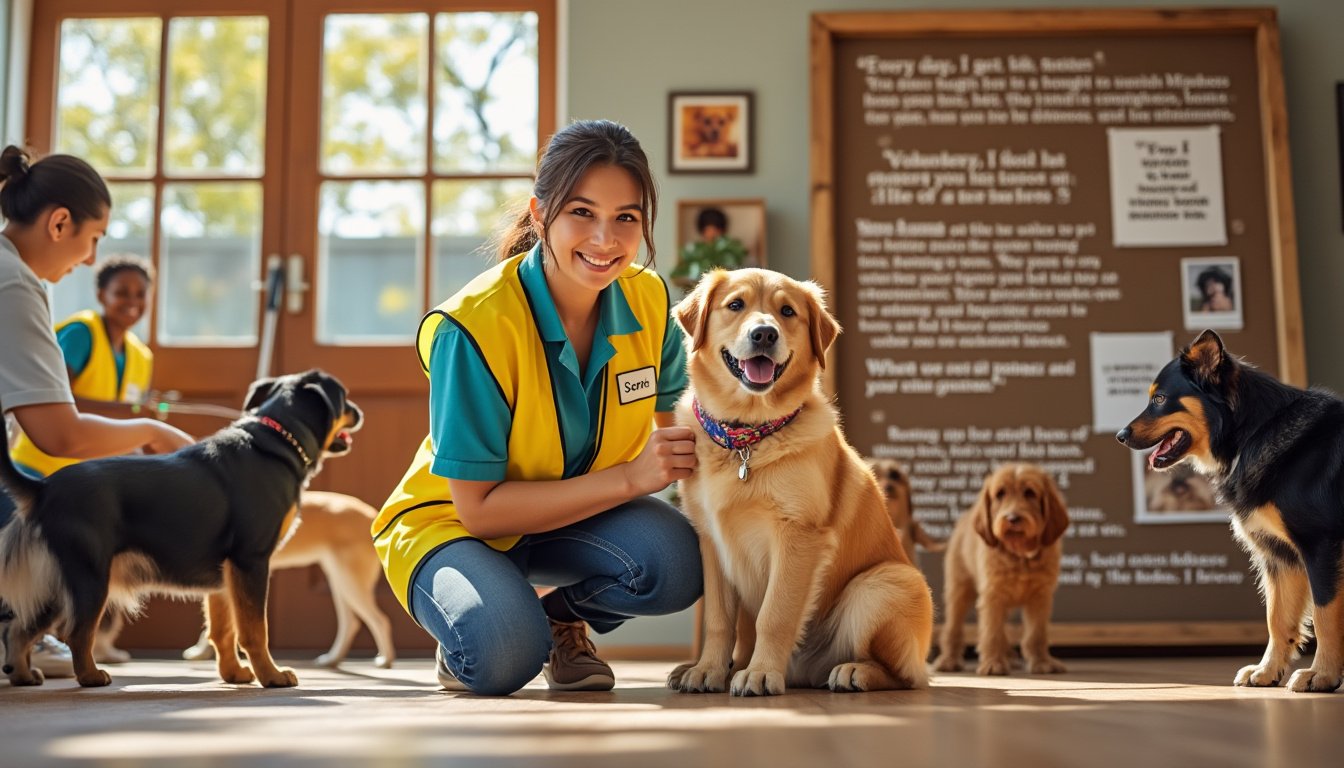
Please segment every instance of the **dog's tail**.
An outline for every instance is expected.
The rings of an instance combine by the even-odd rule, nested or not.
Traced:
[[[59,594],[63,582],[59,568],[38,526],[31,522],[28,515],[43,483],[26,476],[16,468],[7,450],[0,450],[0,492],[6,492],[15,501],[17,517],[0,528],[0,596],[13,612],[20,626],[28,624],[52,605]]]
[[[25,519],[19,518],[0,528],[0,597],[13,613],[18,626],[29,626],[41,616],[60,603],[63,581],[59,567],[38,527]]]
[[[8,450],[0,450],[0,492],[6,492],[15,503],[17,514],[21,517],[26,517],[43,483],[20,472],[14,464]],[[4,430],[0,430],[1,437]]]

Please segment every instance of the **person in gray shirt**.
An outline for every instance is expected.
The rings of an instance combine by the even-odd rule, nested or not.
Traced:
[[[112,201],[105,182],[87,162],[69,155],[51,155],[33,163],[21,148],[8,146],[0,154],[0,212],[6,223],[0,234],[0,411],[19,425],[35,445],[49,455],[83,459],[122,454],[141,449],[148,453],[168,453],[195,442],[188,434],[157,420],[143,418],[116,420],[77,411],[64,362],[55,334],[43,281],[56,282],[80,264],[93,264],[98,240],[106,234]],[[68,650],[53,638],[44,638],[33,650],[33,663],[49,676],[71,673]],[[14,511],[8,494],[0,493],[0,527],[7,523]],[[7,611],[0,602],[0,617]]]

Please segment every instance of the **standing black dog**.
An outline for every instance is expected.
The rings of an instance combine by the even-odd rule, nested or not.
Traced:
[[[1344,596],[1341,591],[1344,568],[1344,401],[1325,391],[1293,388],[1228,355],[1219,336],[1208,329],[1156,376],[1145,411],[1117,434],[1117,440],[1138,451],[1157,446],[1149,458],[1150,466],[1163,471],[1186,459],[1214,482],[1220,496],[1233,508],[1232,528],[1254,563],[1267,604],[1269,642],[1261,663],[1240,669],[1234,683],[1245,686],[1271,686],[1280,683],[1303,643],[1314,630],[1318,645],[1312,668],[1296,671],[1287,684],[1292,691],[1334,691],[1344,675]],[[1310,610],[1312,628],[1305,624]]]
[[[18,506],[17,518],[0,533],[0,589],[16,616],[9,628],[4,669],[13,685],[41,685],[43,676],[28,665],[32,640],[53,625],[70,645],[80,686],[107,686],[111,677],[95,665],[92,648],[99,621],[109,600],[134,613],[144,593],[207,593],[211,639],[216,644],[219,674],[228,683],[247,683],[257,679],[267,688],[296,685],[294,672],[277,668],[269,652],[266,610],[270,557],[295,513],[301,491],[326,457],[350,450],[350,432],[361,426],[362,414],[337,379],[319,370],[255,382],[248,393],[243,417],[212,436],[170,455],[103,458],[71,465],[38,482],[18,473],[4,450],[0,479]],[[244,666],[236,654],[240,643],[253,667]]]

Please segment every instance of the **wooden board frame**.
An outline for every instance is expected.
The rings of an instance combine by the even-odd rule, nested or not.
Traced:
[[[1284,382],[1305,387],[1307,380],[1289,158],[1287,117],[1276,11],[1271,8],[1241,8],[1233,9],[1065,9],[1006,11],[942,11],[815,13],[810,24],[811,113],[810,146],[811,190],[811,275],[832,293],[832,307],[845,300],[833,295],[837,284],[836,245],[836,43],[845,39],[890,39],[1051,37],[1084,34],[1163,36],[1196,33],[1247,33],[1254,36],[1261,120],[1260,131],[1264,165],[1278,360],[1276,373]],[[1262,641],[1267,633],[1244,622],[1203,621],[1176,622],[1056,623],[1055,639],[1065,645],[1190,645],[1244,644]],[[827,365],[823,386],[830,395],[837,393],[837,365]]]

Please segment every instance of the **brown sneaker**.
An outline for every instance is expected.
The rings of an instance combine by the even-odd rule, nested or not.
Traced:
[[[543,672],[551,690],[570,691],[608,691],[614,687],[614,675],[611,668],[596,656],[596,648],[588,637],[586,624],[582,621],[567,623],[550,620],[553,645]]]

